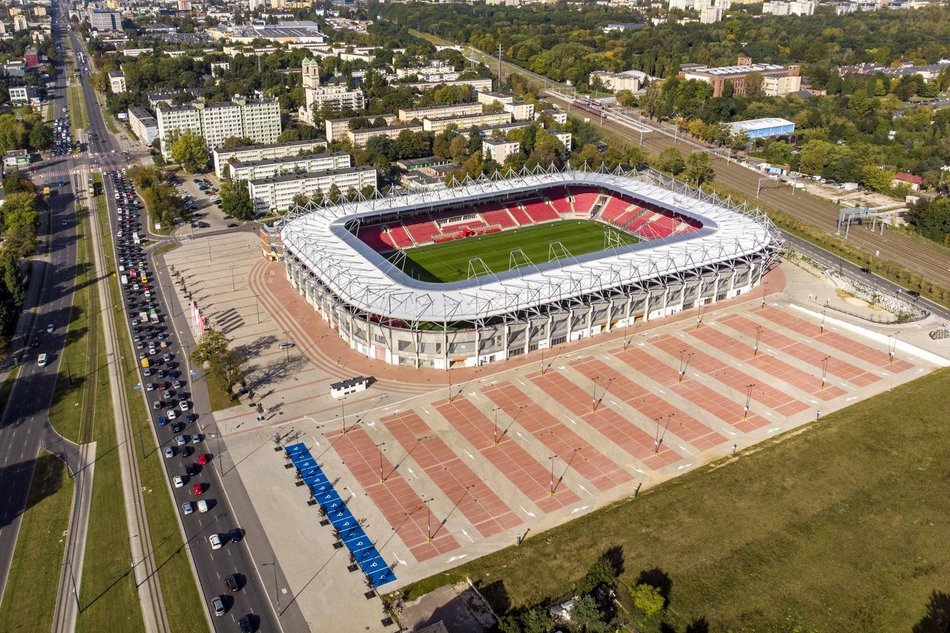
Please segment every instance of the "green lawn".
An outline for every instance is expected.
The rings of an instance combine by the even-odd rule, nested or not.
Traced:
[[[69,512],[74,486],[63,463],[52,455],[41,451],[36,460],[34,475],[28,497],[27,508],[23,516],[3,598],[3,607],[0,611],[0,632],[51,631],[57,589],[64,556],[64,533],[68,526]]]
[[[598,222],[582,220],[560,220],[486,235],[419,247],[406,251],[405,272],[414,278],[435,282],[451,282],[469,278],[469,261],[479,256],[491,271],[497,273],[509,270],[512,251],[519,249],[535,264],[547,263],[550,259],[561,257],[563,251],[559,248],[552,254],[550,245],[559,241],[571,255],[576,256],[603,250],[607,231],[617,234],[624,245],[639,242],[636,237]],[[476,265],[473,276],[483,275],[483,267]],[[525,265],[522,257],[518,256],[517,266]],[[395,257],[394,253],[389,256],[391,260]]]
[[[77,619],[77,632],[101,630],[101,623],[107,619],[113,632],[130,633],[144,630],[138,599],[129,571],[130,551],[124,506],[117,502],[116,491],[121,491],[121,476],[118,458],[104,342],[101,331],[100,303],[94,282],[95,274],[92,263],[92,246],[89,234],[91,223],[83,206],[77,218],[77,273],[72,315],[50,414],[50,423],[62,434],[77,442],[97,442],[97,452],[80,598],[82,609]]]
[[[825,417],[819,422],[673,480],[654,489],[544,533],[529,536],[523,545],[502,550],[421,582],[408,590],[413,597],[440,585],[469,578],[489,591],[497,606],[516,608],[564,597],[601,552],[621,546],[626,564],[621,580],[629,587],[642,571],[660,567],[672,580],[667,617],[678,632],[695,619],[706,617],[712,631],[792,631],[789,620],[801,623],[800,631],[909,631],[921,617],[932,590],[950,592],[950,528],[946,500],[950,498],[950,444],[947,440],[947,413],[950,409],[950,369],[944,369]]]

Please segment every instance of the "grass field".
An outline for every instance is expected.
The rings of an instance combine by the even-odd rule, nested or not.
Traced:
[[[932,590],[950,593],[950,527],[945,500],[950,499],[949,448],[946,411],[950,411],[950,369],[944,369],[825,417],[816,423],[716,463],[525,541],[520,547],[511,547],[411,586],[409,595],[420,595],[439,585],[468,578],[485,588],[501,610],[552,601],[567,595],[600,553],[621,546],[626,564],[621,580],[629,587],[642,571],[660,567],[672,580],[667,619],[681,632],[685,624],[705,616],[712,631],[909,631],[922,616]]]
[[[63,463],[51,454],[41,451],[36,458],[35,471],[28,496],[27,509],[23,516],[3,598],[3,607],[0,611],[0,632],[51,631],[58,583],[64,555],[64,532],[67,528],[74,486]]]
[[[91,225],[87,210],[82,206],[77,224],[77,271],[73,310],[64,355],[50,412],[50,423],[61,433],[77,442],[97,442],[97,457],[90,507],[88,530],[80,595],[81,612],[78,616],[76,630],[81,633],[100,630],[102,621],[109,620],[111,630],[121,633],[144,631],[138,598],[129,571],[130,552],[124,507],[116,502],[116,490],[121,491],[121,476],[118,458],[104,340],[102,335],[99,298],[94,283],[96,276],[92,261]]]
[[[512,251],[519,249],[535,264],[547,263],[551,258],[550,245],[559,241],[570,254],[577,256],[605,249],[605,234],[609,230],[617,234],[625,245],[638,242],[636,237],[609,227],[599,222],[580,220],[563,220],[443,243],[429,245],[407,250],[404,271],[413,278],[433,282],[451,282],[469,278],[469,263],[472,258],[480,257],[491,271],[497,273],[509,270],[510,255]],[[483,274],[482,266],[475,268],[475,276]],[[561,256],[559,248],[554,258]],[[519,258],[519,265],[524,264],[523,259]]]

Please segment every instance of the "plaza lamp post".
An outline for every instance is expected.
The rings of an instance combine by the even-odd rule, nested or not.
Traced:
[[[427,510],[427,542],[433,542],[433,536],[431,526],[431,510],[430,503],[433,499],[430,497],[424,497],[423,500]]]
[[[684,354],[687,351],[684,349],[680,351],[680,360],[679,375],[678,382],[682,382],[686,374],[691,357],[692,357],[693,353]]]
[[[756,330],[755,342],[753,349],[753,358],[755,358],[759,349],[759,345],[762,331],[762,327],[757,325]]]
[[[751,403],[752,391],[756,384],[752,383],[747,385],[746,402],[745,401],[743,420],[747,417],[749,412]]]
[[[597,382],[600,376],[596,376],[592,378],[592,411],[596,412],[597,406]]]
[[[386,444],[384,441],[376,445],[379,455],[379,466],[380,484],[385,483],[386,479],[384,474],[383,455],[383,448]]]
[[[889,363],[893,363],[895,356],[898,339],[896,338],[900,333],[899,331],[891,334],[888,338],[888,349]]]
[[[549,490],[550,496],[554,496],[555,492],[555,475],[554,473],[555,461],[557,458],[556,454],[549,457],[550,465],[551,463],[550,478],[550,486]]]
[[[821,390],[825,389],[828,364],[831,357],[827,356],[822,359],[822,367],[821,386]]]

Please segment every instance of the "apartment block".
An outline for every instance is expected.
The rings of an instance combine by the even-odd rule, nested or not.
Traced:
[[[727,82],[732,84],[734,95],[739,96],[747,94],[746,80],[750,74],[755,73],[761,76],[763,80],[762,90],[766,96],[782,96],[799,90],[801,85],[800,69],[798,65],[783,66],[772,64],[754,64],[748,57],[742,57],[737,65],[733,66],[711,68],[703,65],[686,64],[681,67],[680,78],[688,80],[692,79],[710,83],[713,87],[713,97],[721,97]]]
[[[315,139],[274,144],[244,146],[228,149],[218,148],[212,149],[212,155],[216,177],[223,178],[229,173],[228,164],[236,162],[248,163],[267,160],[273,160],[317,152],[325,148],[325,141],[321,139]]]
[[[92,9],[89,13],[88,17],[91,28],[98,31],[122,31],[121,20],[121,16],[119,12],[115,11],[99,9]]]
[[[351,167],[351,156],[345,152],[328,153],[312,154],[245,162],[233,161],[228,166],[231,180],[258,180],[288,174],[297,174],[342,169]]]
[[[472,88],[476,91],[482,91],[486,92],[492,90],[492,78],[473,78],[471,79],[462,79],[451,81],[429,82],[425,81],[404,83],[399,86],[408,86],[417,90],[432,90],[444,86],[468,86]]]
[[[493,160],[500,164],[504,163],[507,157],[520,151],[520,143],[515,141],[510,141],[506,139],[483,139],[482,146],[484,156]]]
[[[474,115],[481,114],[483,109],[481,102],[448,106],[435,106],[411,109],[400,109],[397,111],[399,120],[407,122],[417,119],[421,121],[425,118],[436,118],[463,115]]]
[[[294,197],[300,194],[310,197],[328,195],[334,185],[344,195],[351,189],[358,191],[366,187],[377,187],[377,173],[375,169],[366,166],[300,174],[295,174],[248,181],[248,190],[254,206],[255,212],[259,215],[283,211],[291,207]]]
[[[132,130],[142,143],[146,145],[151,145],[158,136],[158,126],[156,118],[142,108],[132,108],[128,110],[128,121]]]
[[[123,73],[117,70],[113,70],[108,72],[108,77],[110,84],[110,88],[113,93],[118,94],[126,92],[126,81]]]
[[[423,119],[423,130],[437,134],[443,132],[451,125],[455,125],[460,130],[466,130],[473,126],[478,127],[510,123],[513,119],[511,113],[507,112],[496,112],[492,113],[488,113],[431,118],[427,117]]]
[[[336,142],[347,137],[347,133],[350,123],[356,118],[342,118],[344,119],[326,120],[324,124],[326,137],[328,143]],[[381,119],[385,121],[386,125],[392,125],[397,120],[396,116],[389,114],[382,114],[364,118],[374,121]]]
[[[395,139],[402,131],[407,130],[413,132],[419,132],[424,131],[423,125],[408,124],[391,126],[370,128],[363,128],[356,130],[347,129],[345,133],[345,138],[355,147],[362,148],[370,138],[377,136],[384,136],[391,139]]]
[[[808,16],[813,15],[816,7],[816,2],[809,0],[803,0],[781,1],[776,0],[764,3],[762,7],[762,13],[780,16],[792,15],[801,16]]]
[[[178,132],[191,131],[204,137],[210,150],[220,146],[225,139],[232,137],[246,137],[258,143],[274,143],[281,132],[280,111],[278,99],[254,100],[240,98],[228,103],[209,104],[202,102],[196,102],[182,107],[159,107],[157,111],[158,126],[163,155],[166,159],[170,158],[167,141],[172,134]]]

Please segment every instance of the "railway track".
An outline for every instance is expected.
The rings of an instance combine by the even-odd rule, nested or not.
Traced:
[[[913,238],[893,231],[887,231],[882,235],[875,233],[868,228],[852,226],[848,241],[855,246],[881,259],[893,261],[945,288],[950,288],[950,257],[936,245],[919,242]],[[839,208],[825,200],[795,191],[788,186],[777,189],[767,189],[759,195],[759,201],[833,235],[835,232]],[[691,152],[700,149],[709,151],[711,147],[691,139],[671,137],[669,131],[651,122],[647,126],[662,131],[645,134],[612,120],[609,112],[604,116],[602,127],[633,144],[640,144],[641,137],[645,149],[654,152],[670,147],[675,147],[683,152]],[[528,78],[543,88],[546,99],[569,111],[579,109],[573,99],[557,90],[569,91],[573,90],[507,61],[501,62],[472,47],[465,47],[471,57],[493,69],[499,68],[502,75],[515,73]],[[761,176],[710,151],[716,176],[716,181],[754,199]],[[581,112],[589,116],[592,123],[601,126],[598,113],[580,107]],[[419,33],[425,38],[445,44],[453,44],[435,36]]]

